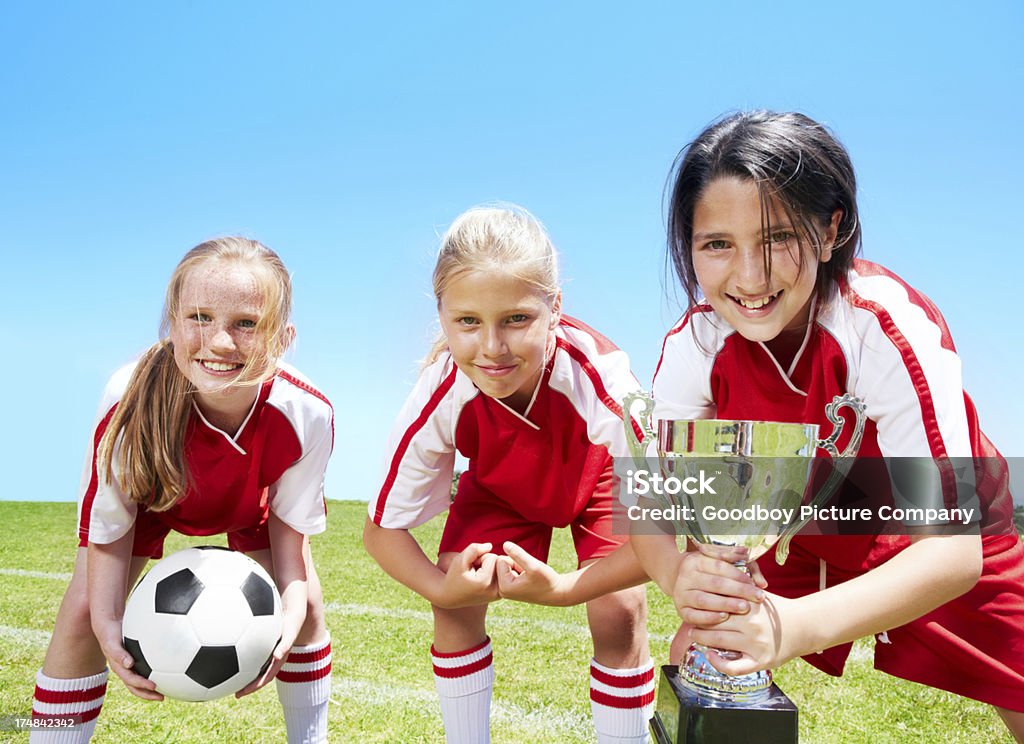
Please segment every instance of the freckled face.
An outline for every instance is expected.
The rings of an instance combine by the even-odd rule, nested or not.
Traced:
[[[522,280],[502,273],[468,271],[451,281],[440,298],[439,309],[440,321],[455,363],[484,394],[501,400],[516,410],[525,410],[542,374],[559,315],[560,296],[551,307],[545,294]]]
[[[709,183],[695,206],[692,240],[693,267],[701,290],[716,312],[744,337],[752,341],[768,342],[786,332],[802,332],[808,321],[819,263],[830,260],[841,211],[835,213],[829,226],[822,229],[820,256],[816,254],[810,240],[803,236],[798,240],[798,228],[791,224],[783,209],[773,202],[770,207],[771,233],[766,235],[761,222],[761,206],[758,189],[752,180],[723,176]],[[765,272],[765,248],[770,242],[771,274]]]
[[[187,274],[182,285],[179,301],[179,316],[172,321],[170,332],[176,366],[195,387],[198,405],[221,409],[234,403],[247,408],[255,398],[257,387],[231,384],[242,380],[242,371],[247,359],[265,353],[262,339],[256,335],[256,325],[262,314],[263,303],[257,281],[250,270],[238,264],[215,261],[199,265]],[[255,369],[253,378],[265,370]]]

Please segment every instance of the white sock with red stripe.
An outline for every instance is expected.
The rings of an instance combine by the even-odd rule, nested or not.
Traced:
[[[39,719],[43,718],[52,720],[56,723],[63,723],[73,719],[74,727],[57,726],[45,728],[31,728],[29,740],[31,744],[83,744],[89,741],[93,733],[105,696],[108,672],[105,668],[101,673],[82,678],[66,679],[51,678],[39,671],[36,676],[36,685],[31,718]]]
[[[653,713],[654,689],[654,669],[651,661],[640,667],[629,669],[616,669],[604,666],[592,659],[590,670],[590,690],[592,714],[599,744],[620,744],[626,742],[644,744],[648,741],[648,723]]]
[[[461,652],[449,653],[437,652],[432,645],[431,650],[436,687],[439,697],[447,744],[485,744],[490,741],[489,720],[494,674],[490,639],[486,638],[482,644]]]
[[[277,693],[283,709],[287,733],[288,744],[313,744],[327,741],[328,713],[331,685],[331,649],[329,635],[325,640],[305,646],[293,646],[276,678]]]

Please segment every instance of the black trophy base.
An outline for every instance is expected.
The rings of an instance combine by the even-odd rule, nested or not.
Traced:
[[[742,706],[725,706],[719,701],[699,696],[678,684],[677,666],[662,666],[654,714],[650,725],[656,744],[786,744],[798,742],[798,710],[790,699],[775,685],[771,687],[767,698],[759,703]]]

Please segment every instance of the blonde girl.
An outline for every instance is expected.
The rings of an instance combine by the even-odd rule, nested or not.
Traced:
[[[504,597],[549,604],[586,602],[594,649],[590,670],[590,699],[599,742],[646,741],[646,726],[653,695],[653,671],[647,648],[645,596],[642,587],[608,593],[640,578],[626,539],[611,532],[611,448],[623,440],[621,399],[637,386],[624,353],[587,326],[562,314],[555,252],[540,222],[516,207],[473,208],[456,219],[443,238],[433,277],[442,337],[396,421],[388,446],[387,473],[379,494],[371,501],[363,539],[368,551],[391,576],[431,602],[434,615],[433,667],[448,742],[489,741],[489,711],[495,667],[485,625],[488,604]],[[571,528],[581,570],[558,578],[544,563],[553,527]],[[448,509],[448,515],[436,563],[427,557],[407,530]],[[450,490],[456,451],[469,459],[453,501]]]
[[[171,529],[190,536],[227,533],[229,546],[252,556],[272,572],[281,593],[285,618],[283,634],[267,671],[238,695],[257,690],[276,676],[290,742],[325,740],[326,710],[330,684],[330,647],[319,583],[311,559],[307,536],[325,530],[323,476],[333,443],[332,409],[327,399],[292,369],[278,362],[292,340],[290,278],[278,255],[256,241],[231,236],[202,243],[188,252],[175,269],[167,290],[160,340],[133,364],[115,373],[104,392],[79,494],[79,552],[36,687],[33,717],[74,718],[79,724],[65,741],[86,742],[91,736],[106,692],[107,662],[132,693],[146,700],[163,700],[152,682],[134,672],[132,659],[122,645],[121,624],[126,593],[149,559],[161,558],[164,538]],[[55,729],[38,728],[32,731],[32,742],[54,741]]]

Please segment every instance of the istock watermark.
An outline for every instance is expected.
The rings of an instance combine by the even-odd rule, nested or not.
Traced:
[[[1009,487],[1015,461],[1001,458],[860,457],[839,467],[829,458],[730,456],[694,456],[670,452],[645,460],[617,457],[614,462],[613,530],[616,535],[665,533],[708,537],[730,543],[732,537],[781,534],[785,531],[807,535],[1015,535],[1013,494]]]
[[[626,484],[627,494],[631,496],[675,496],[681,494],[692,495],[718,495],[713,486],[715,478],[721,471],[716,471],[710,475],[703,470],[698,471],[695,475],[681,477],[674,475],[667,475],[643,469],[639,470],[630,469],[626,473]]]

